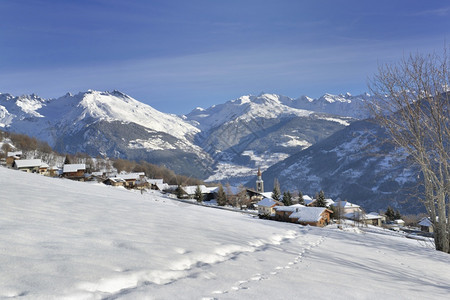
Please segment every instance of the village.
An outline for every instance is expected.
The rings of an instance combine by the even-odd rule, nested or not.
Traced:
[[[388,228],[392,230],[418,233],[424,236],[433,236],[433,227],[429,218],[424,217],[412,228],[406,227],[398,211],[396,213],[390,208],[384,213],[374,212],[366,213],[362,207],[344,200],[325,198],[322,191],[313,198],[307,195],[300,194],[293,197],[289,192],[281,196],[279,191],[265,192],[261,171],[258,168],[255,189],[250,188],[216,185],[212,186],[200,185],[193,186],[185,185],[169,185],[162,179],[147,178],[145,172],[89,172],[83,163],[73,164],[67,161],[60,167],[51,166],[39,159],[23,159],[22,151],[7,152],[6,158],[2,159],[1,164],[5,167],[25,172],[38,174],[44,176],[87,182],[92,181],[115,187],[140,190],[142,194],[149,190],[156,190],[180,201],[212,207],[244,212],[256,215],[260,218],[274,221],[296,223],[302,225],[321,227],[334,223],[341,224],[350,224],[354,226],[365,226],[369,225]]]

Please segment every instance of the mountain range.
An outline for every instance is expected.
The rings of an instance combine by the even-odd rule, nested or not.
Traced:
[[[353,96],[349,94],[339,95],[326,94],[316,99],[305,96],[295,99],[279,95],[263,93],[256,96],[249,95],[204,109],[198,107],[187,115],[179,116],[163,113],[118,91],[104,92],[90,90],[73,95],[69,93],[56,99],[44,99],[34,94],[17,97],[9,94],[0,94],[0,126],[7,130],[27,134],[46,141],[57,151],[71,153],[84,152],[94,156],[105,156],[147,161],[165,166],[179,173],[210,181],[229,182],[234,185],[247,182],[251,188],[257,167],[265,171],[266,187],[270,188],[274,178],[278,178],[283,188],[310,193],[322,189],[332,197],[344,197],[350,201],[367,203],[395,196],[396,180],[382,180],[382,169],[387,171],[393,166],[387,166],[387,161],[395,161],[394,148],[383,148],[385,158],[373,159],[373,152],[354,147],[363,143],[357,138],[365,135],[365,131],[378,130],[356,120],[368,117],[363,103],[371,98],[368,94]],[[408,168],[400,163],[396,176],[403,173],[403,178],[409,178]],[[379,142],[366,136],[364,145],[377,148]],[[373,181],[367,178],[370,172],[375,172]],[[394,200],[397,207],[402,207],[401,201]],[[386,205],[380,202],[374,208]]]

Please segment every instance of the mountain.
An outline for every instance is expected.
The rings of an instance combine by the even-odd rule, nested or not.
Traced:
[[[291,156],[267,169],[263,174],[263,178],[267,191],[273,190],[274,178],[278,179],[283,190],[298,191],[313,196],[322,189],[326,195],[334,199],[340,198],[361,205],[368,211],[386,209],[388,205],[397,209],[404,213],[416,213],[424,210],[423,205],[417,201],[417,180],[418,170],[409,166],[407,155],[387,141],[388,136],[384,130],[370,120],[356,121],[340,131],[302,151]],[[254,177],[246,186],[254,186]]]
[[[210,156],[192,142],[200,130],[177,116],[160,112],[118,91],[108,92],[89,91],[75,95],[69,94],[56,99],[45,100],[35,95],[17,97],[7,94],[0,94],[0,125],[11,131],[28,134],[46,141],[57,151],[73,153],[84,152],[94,156],[101,155],[139,160],[143,159],[154,163],[163,164],[177,172],[184,173],[187,169],[191,170],[190,174],[200,177],[207,172],[211,162]]]
[[[246,180],[255,174],[255,168],[265,169],[297,152],[310,146],[350,124],[353,118],[314,112],[289,106],[295,104],[293,100],[287,97],[271,94],[262,94],[258,96],[243,96],[237,99],[205,109],[197,108],[184,118],[202,131],[196,137],[196,143],[211,155],[216,162],[214,174],[206,179],[213,181],[222,180],[235,184]]]
[[[305,96],[295,99],[285,98],[284,104],[285,104],[291,107],[309,110],[317,112],[322,112],[335,115],[351,117],[359,119],[364,119],[369,117],[369,112],[365,106],[365,102],[371,99],[371,96],[367,93],[359,95],[353,96],[349,93],[338,95],[327,94],[315,99]]]

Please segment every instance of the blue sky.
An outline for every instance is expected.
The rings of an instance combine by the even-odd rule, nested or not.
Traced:
[[[318,97],[325,93],[361,93],[367,91],[367,79],[376,72],[377,64],[394,62],[410,52],[441,52],[450,39],[450,1],[396,0],[361,1],[320,0],[310,1],[293,0],[237,1],[192,0],[188,1],[156,0],[76,0],[0,0],[0,92],[17,95],[35,93],[45,98],[59,97],[68,92],[75,93],[88,90],[119,90],[162,111],[179,114],[186,113],[198,106],[207,107],[248,94],[277,93],[295,98],[304,95]]]

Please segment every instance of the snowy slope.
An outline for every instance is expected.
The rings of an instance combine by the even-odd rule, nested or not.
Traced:
[[[0,215],[0,300],[18,297],[22,299],[168,299],[179,297],[186,299],[289,299],[296,298],[371,299],[375,298],[394,299],[445,298],[449,291],[450,262],[446,254],[436,252],[425,243],[407,239],[395,233],[372,229],[364,233],[357,229],[343,231],[333,228],[323,229],[256,219],[248,215],[181,203],[164,197],[157,193],[141,193],[102,185],[56,179],[0,168],[0,201],[2,208]]]

